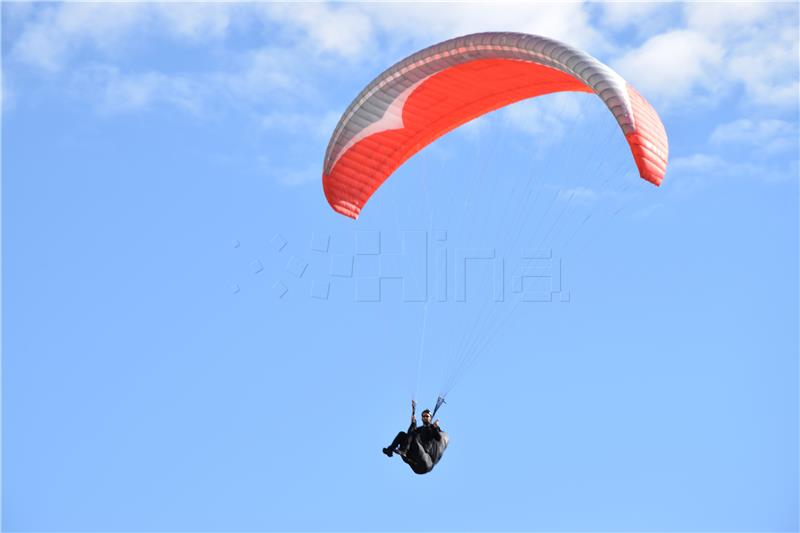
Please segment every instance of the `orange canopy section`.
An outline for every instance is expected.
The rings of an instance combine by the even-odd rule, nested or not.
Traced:
[[[531,35],[512,33],[480,33],[457,38],[426,48],[393,65],[369,84],[351,104],[340,120],[329,142],[323,168],[323,186],[327,200],[334,210],[355,219],[370,197],[397,168],[421,149],[446,133],[479,116],[524,99],[562,91],[593,92],[601,98],[615,117],[626,137],[641,177],[659,186],[666,171],[668,152],[666,132],[655,110],[638,92],[611,69],[585,53],[553,40]]]

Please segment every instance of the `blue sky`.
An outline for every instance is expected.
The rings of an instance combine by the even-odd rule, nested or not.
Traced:
[[[798,517],[798,10],[795,4],[200,4],[2,3],[3,342],[2,347],[2,529],[12,531],[797,531]],[[614,68],[653,103],[670,137],[670,167],[660,189],[638,179],[621,133],[599,100],[588,95],[555,95],[520,103],[470,123],[426,148],[394,174],[354,222],[330,210],[320,184],[323,153],[338,118],[359,90],[385,68],[422,47],[465,33],[503,30],[542,34],[582,48]],[[468,361],[439,415],[452,443],[437,469],[423,478],[379,451],[407,422],[410,395],[429,406],[464,360]],[[459,279],[456,257],[490,253],[503,262],[503,302],[494,302],[490,262],[474,259]],[[537,256],[524,286],[527,302],[517,291],[523,249]]]

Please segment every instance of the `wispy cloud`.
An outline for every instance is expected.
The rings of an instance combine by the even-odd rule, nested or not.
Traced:
[[[242,109],[255,116],[262,114],[259,108],[290,105],[314,94],[313,84],[301,80],[300,65],[283,49],[259,49],[237,56],[231,55],[229,69],[198,72],[166,72],[151,70],[139,72],[126,70],[111,64],[90,64],[74,70],[66,81],[74,95],[87,97],[100,113],[121,113],[147,111],[159,106],[168,106],[199,115],[221,109]],[[308,123],[314,121],[308,111]]]
[[[387,3],[365,4],[361,7],[384,33],[394,40],[402,40],[428,44],[441,40],[470,33],[489,31],[513,31],[543,35],[569,42],[576,46],[602,50],[612,47],[591,22],[590,14],[585,5],[576,3],[477,2],[460,4],[444,3]]]
[[[311,43],[311,50],[321,54],[331,54],[352,60],[359,58],[375,47],[373,20],[358,4],[344,4],[304,3],[290,4],[268,3],[259,7],[270,22],[279,23],[293,33],[301,35],[302,39]]]
[[[143,4],[66,3],[63,4],[44,4],[31,11],[29,22],[12,47],[11,57],[17,60],[47,71],[54,72],[63,69],[71,57],[82,45],[91,45],[99,50],[107,52],[121,46],[126,41],[128,31],[142,23],[147,9]]]
[[[224,37],[229,26],[232,11],[237,7],[232,4],[204,4],[200,6],[192,4],[164,3],[159,4],[118,2],[101,3],[97,2],[67,2],[55,4],[42,3],[27,11],[16,20],[24,26],[12,47],[11,57],[15,60],[49,72],[64,70],[83,48],[91,48],[104,55],[112,57],[138,44],[143,32],[154,35],[162,33],[184,41],[206,42]]]
[[[778,119],[764,119],[760,120],[746,119],[740,119],[716,127],[710,137],[710,143],[715,146],[735,145],[739,147],[744,146],[755,148],[754,151],[762,155],[772,155],[793,149],[798,150],[798,124]]]
[[[654,203],[635,210],[632,212],[631,216],[633,219],[640,220],[646,219],[654,215],[659,211],[663,209],[664,205],[663,203]]]
[[[595,5],[599,12],[598,18],[600,25],[613,31],[633,30],[639,35],[651,35],[666,31],[670,28],[675,26],[678,12],[677,5],[673,3],[647,2],[609,2]]]
[[[784,183],[788,181],[797,179],[798,160],[752,161],[743,161],[730,158],[714,153],[699,152],[693,154],[674,158],[670,164],[670,180],[668,186],[681,193],[691,193],[710,186],[719,181],[732,179],[745,180],[753,180],[764,183]]]
[[[691,155],[673,158],[670,164],[671,170],[676,171],[709,172],[716,172],[725,169],[731,169],[729,162],[717,155],[704,153],[696,153]]]
[[[167,32],[180,38],[191,41],[205,41],[222,39],[227,35],[235,13],[242,10],[237,4],[215,3],[202,4],[202,8],[193,3],[167,3],[152,4],[152,17],[159,22]]]
[[[290,187],[295,187],[314,182],[320,179],[321,173],[319,165],[315,164],[306,164],[302,166],[290,165],[285,165],[275,161],[267,156],[262,155],[256,158],[256,162],[257,168],[265,175],[283,185]]]
[[[247,51],[239,56],[231,54],[232,66],[226,70],[219,70],[208,73],[206,77],[208,82],[225,96],[231,96],[249,103],[259,103],[273,101],[277,93],[298,96],[307,96],[310,89],[309,84],[304,84],[300,77],[303,66],[292,52],[278,47],[267,47]]]
[[[557,193],[560,200],[568,200],[574,204],[589,204],[595,202],[601,194],[601,192],[590,188],[581,186],[582,187],[576,187],[561,189],[559,189]]]
[[[274,112],[263,115],[261,119],[261,126],[267,129],[314,135],[318,138],[326,139],[334,129],[341,115],[341,111],[330,111],[318,114],[296,112],[292,113],[284,112]]]
[[[199,113],[204,109],[203,102],[205,94],[204,87],[193,78],[176,75],[168,76],[158,72],[151,71],[133,74],[124,74],[118,68],[99,65],[85,68],[77,72],[73,80],[75,87],[82,91],[90,90],[100,112],[106,114],[115,114],[147,110],[156,105],[164,104],[178,108],[191,113]]]
[[[507,124],[516,129],[535,137],[540,144],[547,145],[561,141],[566,133],[569,123],[579,119],[583,114],[583,105],[586,94],[560,93],[532,99],[518,103],[504,110],[503,116]]]

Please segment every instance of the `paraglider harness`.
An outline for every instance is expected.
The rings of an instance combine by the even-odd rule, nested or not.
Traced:
[[[398,454],[417,474],[423,474],[430,471],[439,460],[441,456],[441,452],[435,455],[435,457],[428,458],[428,465],[426,469],[424,466],[422,470],[418,470],[419,465],[409,455],[409,448],[417,437],[418,430],[412,421],[412,426],[408,429],[407,439],[404,445],[397,449],[392,449],[392,452]],[[446,403],[443,397],[439,396],[436,400],[436,404],[430,416],[432,421],[440,408]],[[417,402],[411,399],[411,415],[412,420],[416,414],[417,406]],[[446,439],[447,435],[445,432],[445,438],[444,447],[448,447]],[[437,425],[435,431],[441,431]],[[387,449],[383,449],[385,454]]]

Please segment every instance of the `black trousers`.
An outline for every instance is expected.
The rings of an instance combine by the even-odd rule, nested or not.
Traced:
[[[403,449],[407,448],[412,437],[412,436],[405,432],[400,431],[397,435],[392,442],[389,447],[389,449],[394,450],[399,447],[399,448]]]

